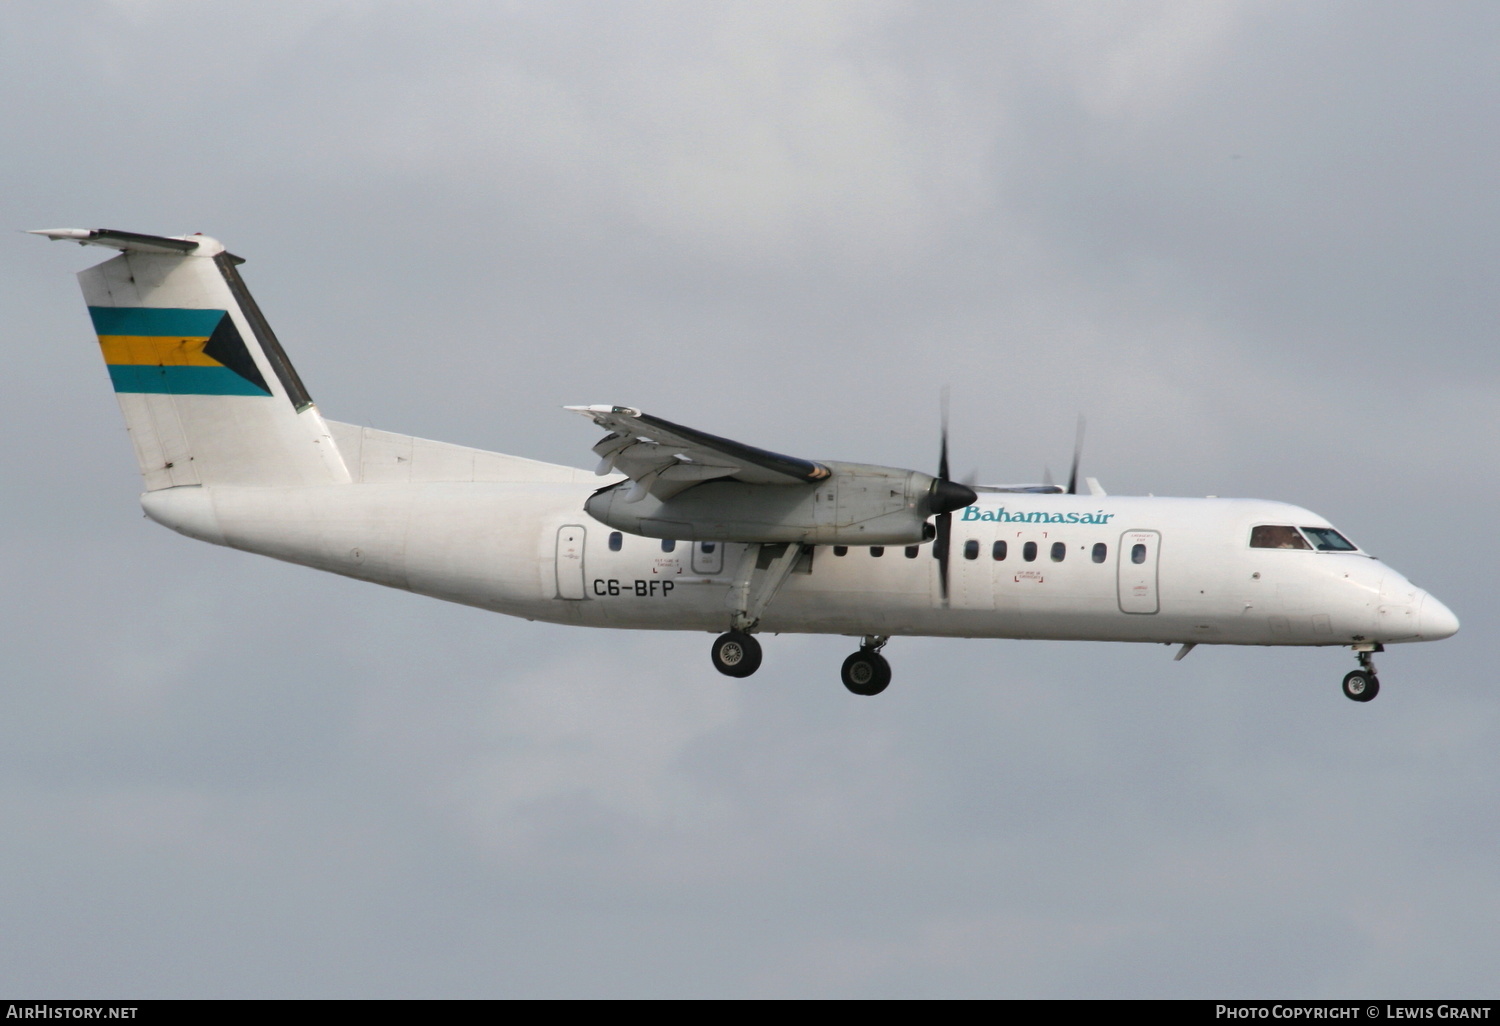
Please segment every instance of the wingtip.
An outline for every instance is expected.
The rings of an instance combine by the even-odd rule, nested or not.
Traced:
[[[583,416],[592,417],[599,415],[623,415],[637,418],[641,416],[641,411],[631,407],[603,404],[596,405],[564,406],[562,409],[577,413]]]

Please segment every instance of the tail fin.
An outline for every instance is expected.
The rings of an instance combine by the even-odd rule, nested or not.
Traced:
[[[108,230],[58,229],[33,232],[50,238],[117,248],[121,254],[78,275],[148,491],[183,485],[214,484],[281,485],[349,483],[350,476],[325,423],[237,271],[242,260],[205,235],[169,238]]]

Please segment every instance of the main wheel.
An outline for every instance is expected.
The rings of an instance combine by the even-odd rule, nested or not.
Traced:
[[[1360,702],[1367,702],[1373,700],[1379,692],[1379,683],[1377,678],[1373,673],[1362,669],[1349,672],[1343,679],[1342,688],[1345,695],[1352,700]]]
[[[862,648],[844,660],[841,672],[841,679],[848,690],[856,695],[874,696],[886,689],[891,679],[891,669],[885,657],[870,649]]]
[[[747,677],[756,672],[762,662],[762,650],[760,644],[752,635],[739,631],[730,631],[716,639],[711,650],[712,662],[718,671],[728,676],[739,678]]]

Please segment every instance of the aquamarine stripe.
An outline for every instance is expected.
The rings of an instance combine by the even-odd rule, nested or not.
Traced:
[[[110,365],[108,368],[115,392],[190,395],[230,395],[266,397],[268,393],[226,367],[127,365]]]
[[[90,305],[89,310],[97,335],[207,337],[211,335],[224,315],[225,310],[163,308],[95,307]]]

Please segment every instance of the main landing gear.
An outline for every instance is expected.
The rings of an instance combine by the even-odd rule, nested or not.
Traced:
[[[761,666],[762,647],[752,634],[759,624],[762,614],[804,555],[811,557],[811,547],[800,544],[770,544],[759,543],[746,546],[726,600],[731,629],[714,641],[711,651],[712,662],[719,673],[738,678],[749,677]],[[879,651],[889,640],[888,636],[865,636],[859,650],[845,660],[841,672],[843,683],[854,695],[871,696],[881,693],[891,682],[891,668]]]
[[[739,678],[749,677],[760,667],[762,660],[761,646],[752,633],[766,607],[804,554],[804,546],[797,544],[762,545],[753,544],[746,547],[727,599],[731,629],[714,641],[711,651],[712,662],[718,671],[728,676]]]
[[[885,636],[866,636],[860,648],[843,662],[840,678],[851,693],[862,696],[874,696],[884,691],[891,681],[892,673],[889,663],[879,652],[889,639]]]
[[[725,675],[738,678],[749,677],[758,669],[762,661],[762,650],[758,640],[748,633],[732,629],[715,640],[711,650],[711,658],[715,668]]]
[[[879,652],[890,639],[886,636],[866,636],[860,648],[845,660],[841,669],[841,680],[851,693],[862,696],[874,696],[884,691],[891,681],[892,673],[889,663]],[[758,640],[746,631],[732,630],[716,638],[711,648],[711,657],[714,667],[723,675],[745,679],[755,673],[762,663],[762,649]]]
[[[1375,651],[1383,651],[1383,646],[1378,645],[1356,646],[1356,654],[1360,664],[1360,668],[1347,674],[1343,679],[1342,686],[1343,693],[1352,700],[1360,702],[1369,702],[1378,695],[1380,687],[1373,662],[1372,656]]]

